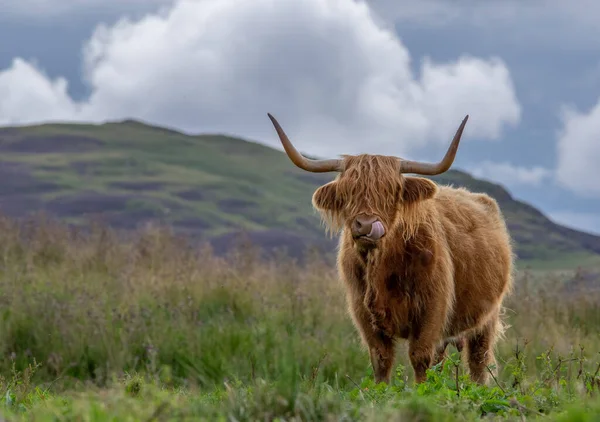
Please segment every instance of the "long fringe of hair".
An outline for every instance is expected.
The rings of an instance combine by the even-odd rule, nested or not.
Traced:
[[[416,236],[417,232],[425,224],[432,224],[431,218],[421,203],[404,203],[400,200],[403,187],[404,176],[400,173],[399,160],[394,157],[362,154],[355,156],[343,156],[345,171],[335,179],[336,189],[335,207],[323,210],[316,209],[327,232],[331,236],[338,234],[342,231],[348,217],[356,215],[362,212],[374,214],[380,216],[389,228],[394,223],[402,225],[402,234],[405,241]]]

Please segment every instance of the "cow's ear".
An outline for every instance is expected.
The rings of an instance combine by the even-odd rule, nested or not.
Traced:
[[[429,179],[418,177],[404,177],[403,200],[408,203],[411,203],[432,198],[437,192],[438,188],[436,184]]]
[[[313,195],[312,200],[313,205],[316,209],[324,211],[338,211],[341,207],[341,202],[339,197],[337,193],[337,188],[338,186],[336,181],[332,181],[318,188]]]

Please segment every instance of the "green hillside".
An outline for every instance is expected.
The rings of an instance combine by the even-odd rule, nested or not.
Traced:
[[[200,239],[210,240],[218,251],[227,250],[240,230],[246,231],[255,242],[267,247],[284,245],[295,256],[307,245],[316,244],[332,252],[335,241],[329,240],[311,206],[311,195],[317,186],[332,179],[334,174],[311,174],[296,168],[282,152],[254,143],[229,137],[208,135],[193,136],[129,120],[101,125],[58,125],[0,128],[0,174],[4,183],[0,186],[0,211],[11,216],[22,216],[41,210],[74,223],[98,216],[115,228],[130,229],[145,221],[156,220],[172,224],[178,230]],[[501,186],[475,179],[463,172],[451,171],[433,180],[489,193],[499,201],[505,213],[521,259],[527,263],[559,266],[589,262],[600,258],[600,238],[556,225],[531,206],[515,200]]]

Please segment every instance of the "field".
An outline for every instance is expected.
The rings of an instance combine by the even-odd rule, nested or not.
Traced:
[[[7,218],[0,219],[0,408],[5,420],[50,421],[179,421],[188,420],[225,421],[394,420],[443,421],[530,419],[572,421],[594,420],[593,411],[600,412],[600,356],[600,292],[566,290],[561,280],[519,273],[514,294],[507,303],[506,320],[511,325],[498,348],[499,374],[487,388],[471,384],[456,352],[443,368],[433,368],[426,383],[415,387],[403,342],[399,346],[397,371],[391,386],[373,384],[368,358],[347,315],[342,287],[334,269],[315,255],[303,267],[288,259],[265,262],[256,258],[254,249],[242,246],[226,257],[216,257],[209,248],[194,248],[165,228],[149,226],[125,240],[103,225],[94,225],[85,235],[52,220],[39,217],[22,226]]]

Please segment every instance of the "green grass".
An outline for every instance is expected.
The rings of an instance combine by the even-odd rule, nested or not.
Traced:
[[[517,265],[520,269],[525,270],[541,271],[545,274],[549,272],[564,270],[571,270],[578,267],[594,269],[600,268],[600,256],[579,252],[581,253],[566,253],[561,256],[552,257],[551,259],[542,259],[526,260],[522,262],[517,262]]]
[[[32,177],[31,185],[42,181],[56,183],[56,189],[33,195],[44,204],[77,198],[90,192],[100,195],[135,195],[135,206],[126,205],[118,213],[117,220],[135,223],[140,219],[133,212],[141,208],[153,210],[158,217],[174,226],[194,218],[203,220],[202,236],[208,240],[236,230],[273,231],[282,236],[282,243],[294,248],[292,237],[282,233],[289,230],[317,243],[325,241],[325,235],[311,204],[311,196],[318,186],[333,179],[334,175],[311,174],[296,168],[282,152],[240,139],[214,135],[192,136],[132,121],[99,125],[52,124],[11,129],[10,135],[0,138],[2,145],[21,145],[19,152],[4,151],[1,158],[4,162],[21,164]],[[474,178],[465,173],[453,170],[432,178],[440,183],[466,187],[477,192],[486,192],[499,200],[524,265],[539,268],[572,268],[599,257],[600,239],[562,230],[532,207],[516,200],[501,186]],[[72,222],[86,224],[88,215],[69,213],[68,208],[62,216]],[[24,182],[21,176],[5,176],[5,186]],[[147,185],[136,190],[118,184],[122,182]],[[79,147],[60,147],[61,141],[68,142],[70,137]],[[45,142],[52,146],[41,152],[32,153]],[[185,196],[190,192],[200,193],[201,197]],[[93,212],[102,212],[102,206],[98,203]],[[32,207],[25,201],[23,213]],[[149,187],[148,183],[160,183],[159,187]],[[298,147],[302,150],[302,140],[297,140]],[[89,141],[72,139],[86,137]],[[586,244],[597,245],[590,249]]]
[[[447,421],[481,420],[482,415],[497,420],[538,419],[542,420],[591,421],[599,409],[600,300],[597,293],[566,296],[560,279],[533,280],[526,274],[519,275],[515,292],[506,303],[509,328],[497,349],[499,367],[497,379],[484,388],[471,383],[457,353],[442,367],[433,368],[425,384],[415,386],[404,343],[399,343],[396,372],[391,385],[374,385],[368,357],[348,316],[343,290],[334,269],[316,256],[304,266],[285,259],[269,262],[258,261],[252,249],[242,248],[226,258],[216,258],[209,249],[194,249],[165,229],[149,228],[126,241],[104,227],[93,226],[90,235],[70,231],[56,222],[41,220],[38,224],[19,228],[12,220],[2,219],[0,223],[0,411],[6,420],[40,421],[73,420],[81,421],[186,420],[226,421],[393,420]]]

